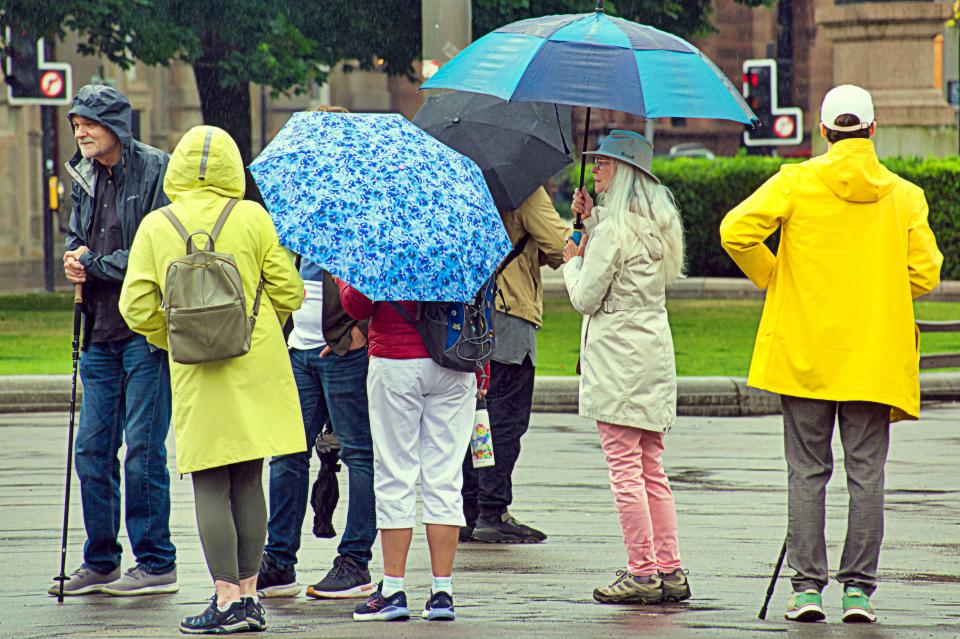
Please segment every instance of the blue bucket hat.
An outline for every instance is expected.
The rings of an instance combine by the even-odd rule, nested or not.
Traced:
[[[661,182],[652,172],[653,146],[645,137],[636,132],[625,130],[612,130],[604,139],[599,148],[595,151],[586,152],[585,155],[601,156],[612,158],[628,164],[638,169],[659,184]]]

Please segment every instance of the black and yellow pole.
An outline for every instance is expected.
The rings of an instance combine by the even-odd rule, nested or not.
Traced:
[[[588,147],[591,113],[591,108],[587,106],[585,117],[584,127],[581,150],[581,172],[579,186],[580,191],[583,191],[585,182],[586,164],[586,157],[585,153]],[[574,231],[572,239],[575,244],[579,245],[584,226],[582,222],[581,216],[578,212],[574,224]],[[596,13],[604,13],[603,0],[597,0]]]

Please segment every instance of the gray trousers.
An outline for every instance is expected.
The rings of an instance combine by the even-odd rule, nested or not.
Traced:
[[[844,585],[861,587],[869,596],[875,589],[884,522],[884,471],[889,445],[889,405],[858,401],[840,402],[785,396],[781,397],[784,420],[784,443],[788,474],[788,506],[787,563],[797,572],[792,578],[794,591],[813,589],[820,591],[828,584],[828,559],[824,532],[826,488],[833,471],[832,439],[835,420],[839,422],[849,498],[847,530],[837,580]]]

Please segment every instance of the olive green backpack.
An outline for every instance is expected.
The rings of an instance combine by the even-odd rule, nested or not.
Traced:
[[[175,363],[194,364],[218,361],[246,354],[250,350],[252,334],[257,317],[263,285],[262,278],[257,289],[251,317],[247,318],[243,284],[234,256],[230,254],[215,252],[214,244],[237,199],[229,199],[211,232],[200,229],[190,234],[168,207],[160,209],[185,241],[187,255],[171,260],[167,268],[162,304],[167,323],[169,353]],[[205,235],[207,239],[205,250],[195,250],[193,238],[198,235]]]

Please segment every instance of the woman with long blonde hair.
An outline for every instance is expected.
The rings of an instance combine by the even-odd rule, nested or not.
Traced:
[[[595,208],[589,195],[578,189],[572,209],[583,216],[588,235],[579,245],[567,242],[563,274],[572,305],[583,314],[579,415],[596,420],[607,463],[628,556],[627,570],[619,570],[613,584],[593,590],[597,602],[650,604],[689,599],[690,589],[680,560],[674,499],[662,463],[664,436],[676,420],[676,377],[673,346],[665,305],[665,285],[683,274],[684,248],[681,218],[671,194],[651,172],[652,145],[638,133],[617,130],[609,133],[597,151],[594,171],[599,203]]]

